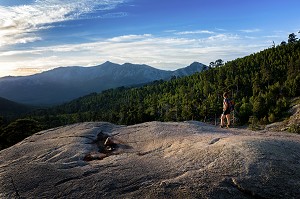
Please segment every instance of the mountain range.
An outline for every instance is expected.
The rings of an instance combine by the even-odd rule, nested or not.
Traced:
[[[130,86],[148,83],[157,80],[167,80],[174,76],[181,77],[205,70],[207,67],[201,63],[195,62],[188,66],[174,71],[169,71],[157,69],[147,65],[141,65],[128,63],[122,64],[122,65],[110,62],[106,62],[100,65],[91,67],[71,66],[73,67],[62,67],[29,76],[13,77],[6,77],[0,78],[0,96],[7,99],[20,103],[35,105],[51,105],[63,103],[87,94],[94,92],[100,92],[107,89],[123,86]]]

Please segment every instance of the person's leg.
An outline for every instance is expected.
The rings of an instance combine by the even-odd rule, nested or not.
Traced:
[[[226,115],[227,123],[227,127],[230,126],[230,114],[228,114]]]
[[[220,126],[223,127],[224,126],[224,122],[225,116],[223,113],[221,116],[221,122]]]

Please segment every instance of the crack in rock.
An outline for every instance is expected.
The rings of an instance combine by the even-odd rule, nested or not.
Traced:
[[[255,199],[268,199],[264,197],[257,194],[250,190],[244,188],[238,183],[236,179],[232,178],[231,177],[231,181],[234,186],[235,187],[241,192],[246,195],[249,196],[253,197]]]
[[[217,142],[222,138],[216,138],[212,139],[209,143],[209,145],[215,144]]]
[[[53,186],[58,186],[65,183],[73,180],[77,180],[81,178],[82,177],[76,176],[78,177],[72,177],[61,180],[54,184],[56,185]]]

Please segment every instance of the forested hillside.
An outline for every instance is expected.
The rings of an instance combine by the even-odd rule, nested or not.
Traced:
[[[229,92],[236,103],[235,115],[238,119],[239,124],[253,123],[266,124],[276,121],[285,117],[292,97],[300,96],[300,41],[287,42],[278,46],[229,62],[224,65],[218,60],[214,66],[203,72],[180,78],[173,78],[169,81],[156,81],[143,87],[129,88],[122,87],[105,91],[99,94],[94,93],[53,108],[39,110],[23,119],[17,120],[9,124],[4,121],[0,122],[0,148],[9,146],[42,129],[46,129],[62,125],[87,121],[106,121],[118,124],[132,124],[150,121],[174,121],[195,120],[208,122],[220,117],[222,110],[222,95],[224,91]]]
[[[29,119],[16,119],[23,117],[30,112],[37,108],[35,107],[29,106],[17,103],[0,97],[0,150],[18,142],[42,129],[37,121]]]
[[[241,124],[247,123],[250,116],[261,123],[271,123],[282,117],[289,106],[289,99],[300,95],[300,41],[293,41],[295,42],[283,43],[279,46],[267,49],[263,51],[229,62],[222,66],[213,67],[206,71],[182,78],[174,78],[170,81],[157,81],[145,86],[138,88],[121,88],[108,90],[99,94],[91,94],[73,101],[49,110],[43,110],[37,113],[35,118],[48,127],[52,127],[70,123],[88,121],[107,121],[119,124],[132,124],[155,120],[164,121],[203,120],[207,121],[220,116],[222,109],[222,93],[227,90],[236,103],[236,112]]]
[[[21,104],[8,100],[4,98],[0,97],[0,116],[6,116],[4,117],[8,120],[15,118],[20,117],[20,115],[24,115],[24,114],[29,112],[33,110],[34,108],[34,107]]]

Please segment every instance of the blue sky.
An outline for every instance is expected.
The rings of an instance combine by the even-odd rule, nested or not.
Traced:
[[[219,58],[228,61],[271,47],[274,41],[276,45],[287,38],[290,33],[298,33],[300,27],[299,0],[254,0],[250,1],[232,0],[98,0],[1,0],[0,5],[0,77],[10,75],[27,75],[40,72],[61,66],[95,66],[107,61],[123,64],[127,62],[139,64],[147,64],[160,69],[173,70],[186,66],[195,61],[207,64]]]

